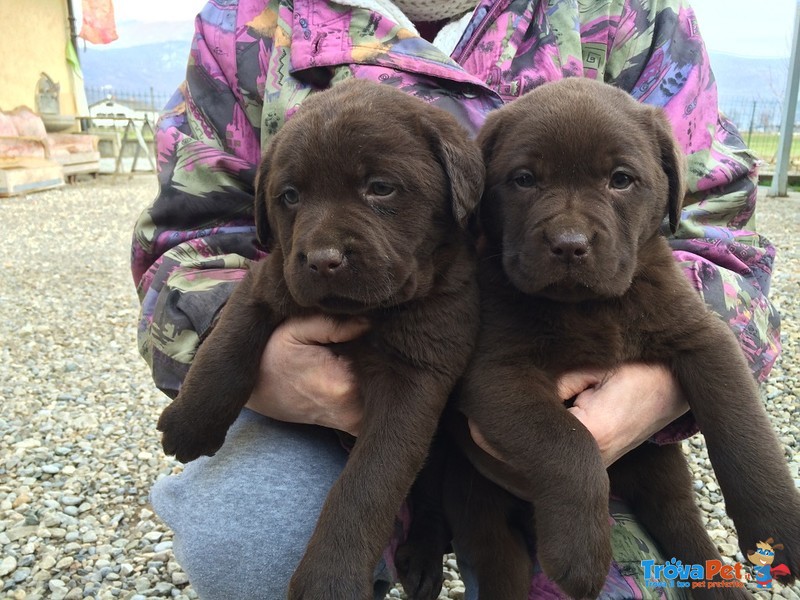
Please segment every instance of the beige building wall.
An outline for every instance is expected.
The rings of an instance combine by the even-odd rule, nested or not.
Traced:
[[[37,84],[42,72],[47,73],[54,82],[60,84],[60,106],[62,114],[77,114],[73,74],[66,58],[66,52],[69,30],[67,0],[0,0],[0,109],[9,110],[23,104],[35,110],[35,96]]]

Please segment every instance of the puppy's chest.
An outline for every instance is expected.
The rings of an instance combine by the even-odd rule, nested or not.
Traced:
[[[613,301],[598,303],[567,304],[527,297],[519,295],[514,301],[495,304],[484,314],[484,327],[495,331],[508,347],[519,349],[520,357],[525,356],[532,364],[555,374],[579,367],[610,368],[621,363],[642,358],[646,342],[641,325],[646,318],[644,313]]]
[[[372,316],[370,329],[364,336],[344,346],[343,350],[351,359],[359,381],[389,371],[402,378],[414,379],[418,373],[425,372],[439,378],[454,380],[462,373],[474,348],[478,322],[477,297],[470,302],[458,301],[439,306],[439,302],[424,303],[404,310],[398,309],[383,311]]]

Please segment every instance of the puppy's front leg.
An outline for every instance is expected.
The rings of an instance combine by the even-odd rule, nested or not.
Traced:
[[[787,577],[779,577],[783,581],[791,581],[800,575],[800,497],[789,472],[783,452],[760,400],[756,384],[750,373],[740,349],[724,323],[710,316],[697,337],[704,343],[680,353],[674,360],[674,368],[694,415],[707,442],[708,453],[726,503],[726,510],[736,525],[740,547],[745,555],[756,548],[756,544],[771,538],[785,547],[776,553],[774,565],[785,563],[792,573]]]
[[[528,600],[533,573],[532,548],[528,546],[533,539],[530,505],[522,501],[481,475],[477,469],[464,454],[454,448],[450,453],[444,480],[443,498],[445,511],[453,533],[453,543],[459,564],[465,563],[471,566],[474,573],[480,598],[511,600]]]
[[[252,285],[254,278],[252,270],[235,289],[227,303],[214,330],[200,346],[176,399],[163,410],[158,422],[158,430],[162,431],[162,445],[166,454],[175,456],[180,462],[189,462],[203,455],[212,455],[222,446],[228,429],[238,416],[254,387],[262,353],[269,337],[277,324],[275,313],[254,300]]]
[[[442,557],[446,552],[452,538],[452,534],[448,525],[443,506],[443,488],[451,453],[455,451],[446,438],[444,432],[440,430],[433,441],[425,465],[418,475],[409,496],[413,516],[405,541],[398,546],[395,556],[395,566],[400,580],[407,595],[414,600],[436,600],[442,588],[443,578]]]
[[[699,506],[695,503],[691,472],[679,444],[657,445],[649,442],[645,442],[616,461],[608,470],[613,492],[624,498],[636,516],[638,521],[653,537],[664,554],[664,560],[678,559],[685,565],[705,564],[709,560],[723,560],[703,524]],[[706,588],[693,588],[691,592],[693,600],[753,600],[753,595],[743,588],[710,586]],[[720,576],[715,581],[723,581]]]
[[[519,361],[526,359],[512,356],[495,358],[471,369],[460,406],[465,414],[474,421],[486,439],[505,459],[515,472],[525,476],[527,487],[523,497],[533,503],[535,519],[534,527],[539,561],[546,574],[571,596],[577,598],[597,598],[606,580],[611,560],[610,527],[608,513],[608,479],[597,444],[591,434],[564,406],[557,396],[552,377]],[[507,485],[488,470],[485,474],[502,486],[519,492],[520,483],[517,479]]]
[[[306,552],[290,583],[288,598],[292,600],[317,600],[322,599],[367,600],[372,598],[372,574],[382,551],[391,537],[395,518],[424,461],[449,392],[450,383],[429,373],[395,365],[395,372],[390,372],[385,368],[360,379],[361,392],[365,399],[364,425],[348,462],[329,494]]]

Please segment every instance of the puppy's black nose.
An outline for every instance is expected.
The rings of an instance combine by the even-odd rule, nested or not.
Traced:
[[[323,275],[333,275],[345,264],[345,257],[342,252],[334,248],[326,248],[311,251],[306,256],[306,263],[309,269],[314,272]]]
[[[550,249],[552,254],[559,259],[568,262],[582,258],[588,254],[590,248],[588,238],[583,233],[568,232],[557,234],[550,242]]]

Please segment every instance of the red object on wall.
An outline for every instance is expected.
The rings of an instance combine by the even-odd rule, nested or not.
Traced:
[[[119,38],[116,29],[114,14],[113,0],[82,0],[82,25],[79,36],[89,42],[95,44],[107,44]]]

